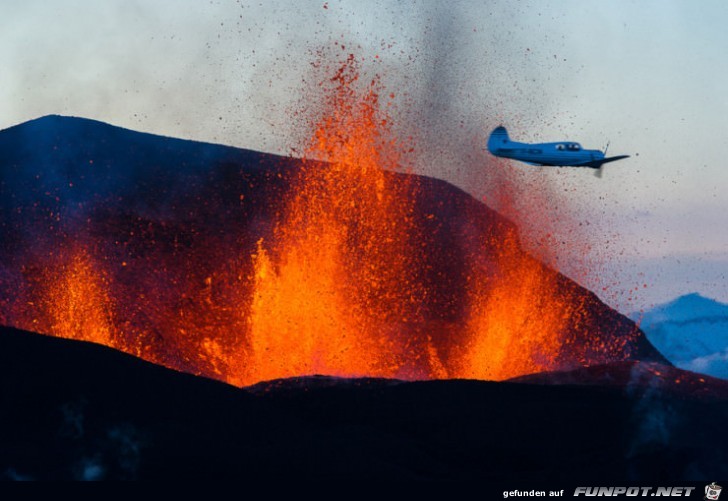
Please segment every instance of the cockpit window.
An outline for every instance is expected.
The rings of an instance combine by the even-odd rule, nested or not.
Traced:
[[[581,146],[577,143],[571,143],[567,145],[567,149],[571,151],[577,151],[581,150]]]

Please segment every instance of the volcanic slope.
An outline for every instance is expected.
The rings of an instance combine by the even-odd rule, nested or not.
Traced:
[[[696,396],[681,394],[672,378],[694,379],[694,374],[665,366],[667,377],[655,375],[658,365],[631,361],[598,370],[584,369],[569,374],[569,382],[582,381],[582,385],[471,381],[465,380],[407,382],[380,379],[294,378],[239,389],[219,382],[173,371],[93,343],[61,339],[0,327],[0,478],[48,480],[148,480],[295,479],[320,481],[378,479],[460,480],[537,482],[627,480],[672,483],[679,479],[708,481],[724,472],[728,459],[720,445],[727,442],[728,382],[705,377]],[[556,375],[550,382],[564,383],[564,376]],[[547,375],[539,383],[550,383]]]
[[[141,133],[82,118],[46,116],[0,132],[0,324],[104,344],[165,366],[241,385],[278,377],[264,363],[293,366],[293,361],[270,361],[258,355],[259,372],[251,371],[250,359],[274,346],[256,334],[250,318],[281,315],[281,309],[257,304],[269,295],[269,304],[287,304],[280,290],[286,265],[281,256],[294,257],[302,251],[275,247],[291,200],[299,196],[301,172],[327,168],[326,164]],[[353,256],[370,256],[357,270],[357,258],[346,257],[344,265],[371,282],[350,294],[356,299],[348,310],[363,319],[357,325],[335,326],[345,340],[331,348],[301,341],[319,358],[330,357],[332,370],[302,363],[303,373],[416,379],[451,378],[504,379],[529,373],[625,360],[650,360],[667,364],[632,321],[602,303],[594,294],[527,255],[518,245],[514,225],[458,188],[438,179],[385,171],[381,183],[407,186],[408,241],[399,240],[400,249],[415,249],[413,257],[400,260],[408,276],[378,284],[382,259],[396,252],[373,248],[377,239],[361,240],[367,231],[376,237],[376,221],[354,220],[336,235]],[[376,360],[350,369],[342,360],[362,348],[357,360]],[[399,325],[377,310],[398,303]],[[367,340],[351,345],[350,328]],[[397,355],[394,361],[370,356],[371,352]],[[540,324],[547,316],[554,328],[546,333]],[[359,200],[354,196],[342,211],[357,207]],[[295,283],[306,285],[311,276]]]

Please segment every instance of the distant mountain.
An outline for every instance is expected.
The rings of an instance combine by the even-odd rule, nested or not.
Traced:
[[[650,340],[670,361],[680,368],[728,379],[728,305],[702,296],[696,292],[678,298],[668,303],[657,306],[643,313],[634,313],[629,316],[637,322]]]

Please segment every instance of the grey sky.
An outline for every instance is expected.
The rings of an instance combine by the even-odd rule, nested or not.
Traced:
[[[728,206],[728,174],[723,157],[728,149],[728,97],[723,89],[728,78],[728,31],[728,4],[720,0],[586,1],[343,1],[53,0],[1,1],[0,7],[0,129],[49,113],[84,116],[143,131],[287,154],[301,136],[291,125],[290,113],[304,98],[313,52],[337,38],[373,61],[363,71],[382,73],[385,85],[401,96],[396,117],[399,128],[415,134],[418,155],[413,159],[417,171],[447,179],[480,198],[492,196],[490,182],[497,168],[518,180],[524,207],[536,190],[559,238],[587,238],[592,248],[586,259],[566,243],[559,264],[568,275],[583,276],[583,267],[595,267],[582,279],[607,301],[623,310],[636,309],[694,290],[728,302],[728,234],[725,216]],[[546,141],[568,138],[599,149],[610,139],[610,152],[632,154],[630,159],[607,166],[603,180],[581,171],[533,169],[512,163],[493,162],[483,150],[488,132],[502,122],[516,139]],[[625,291],[646,283],[630,302]]]

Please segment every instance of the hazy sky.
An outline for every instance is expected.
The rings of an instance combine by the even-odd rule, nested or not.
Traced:
[[[382,74],[383,84],[400,96],[395,117],[400,128],[415,134],[419,154],[413,160],[417,171],[449,180],[477,197],[493,198],[489,181],[504,171],[519,182],[520,206],[531,207],[530,195],[538,195],[534,206],[548,213],[564,246],[563,271],[578,276],[570,259],[584,248],[567,244],[568,238],[586,239],[592,249],[578,267],[595,266],[582,281],[624,312],[694,291],[728,302],[728,171],[724,157],[728,147],[728,95],[724,90],[728,77],[728,4],[723,0],[679,1],[659,0],[459,1],[367,1],[103,0],[0,1],[0,129],[50,113],[90,117],[133,129],[286,154],[301,134],[291,128],[290,112],[305,99],[315,51],[339,39],[366,61],[363,71]],[[576,140],[588,147],[602,148],[610,140],[610,154],[631,154],[632,158],[606,166],[603,180],[585,171],[536,169],[510,162],[495,162],[484,150],[488,132],[502,122],[514,138],[526,141]],[[640,287],[630,302],[627,290]],[[568,229],[578,225],[578,237]]]

